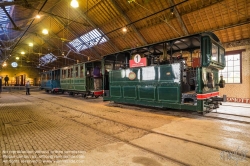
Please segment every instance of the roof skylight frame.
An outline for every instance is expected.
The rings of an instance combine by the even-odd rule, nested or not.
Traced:
[[[92,30],[87,33],[86,33],[70,42],[69,41],[69,45],[73,47],[73,48],[79,52],[80,51],[96,46],[96,45],[104,43],[108,41],[109,40],[107,36],[98,28]]]
[[[53,55],[55,54],[49,53],[39,58],[39,60],[40,66],[44,66],[55,61],[56,59],[57,61],[57,56]]]
[[[0,10],[0,22],[1,26],[0,31],[0,35],[3,34],[5,34],[7,29],[9,25],[10,20],[9,19],[5,12],[4,12],[2,8]],[[12,13],[13,6],[5,6],[6,11],[8,12],[11,17]],[[5,0],[5,2],[12,2],[15,0]]]

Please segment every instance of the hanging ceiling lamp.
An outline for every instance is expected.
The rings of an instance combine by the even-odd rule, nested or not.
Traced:
[[[45,36],[46,35],[48,34],[48,30],[47,29],[43,29],[42,32]]]
[[[79,7],[78,1],[77,0],[73,0],[71,1],[71,5],[74,9],[75,8]]]
[[[5,61],[2,66],[5,67],[7,66],[7,63]]]

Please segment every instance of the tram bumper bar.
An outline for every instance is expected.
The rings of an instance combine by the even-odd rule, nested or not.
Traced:
[[[218,97],[218,96],[210,98],[212,101],[217,101],[226,102],[227,100],[226,95],[223,95],[223,97]]]

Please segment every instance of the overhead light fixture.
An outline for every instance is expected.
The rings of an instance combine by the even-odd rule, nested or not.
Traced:
[[[29,46],[32,47],[33,47],[33,43],[29,43]]]
[[[128,4],[129,3],[135,2],[135,0],[128,0]]]
[[[23,51],[20,53],[23,55],[26,53]]]
[[[36,18],[39,19],[42,17],[40,15],[36,15]]]
[[[174,8],[171,8],[170,11],[173,16],[174,13]]]
[[[16,60],[19,60],[19,57],[16,57]]]
[[[122,29],[123,32],[127,32],[127,28],[125,27],[123,28]]]
[[[5,61],[3,64],[3,67],[6,67],[7,65],[7,63]]]
[[[79,4],[77,0],[73,0],[71,1],[71,5],[74,9],[75,8],[79,7]]]
[[[43,29],[42,32],[43,34],[47,35],[48,34],[48,30],[47,29]]]
[[[12,67],[16,68],[18,66],[17,62],[12,62],[11,65]]]

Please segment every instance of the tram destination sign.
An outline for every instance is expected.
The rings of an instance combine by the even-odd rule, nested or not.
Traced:
[[[147,66],[147,59],[145,58],[141,58],[140,54],[136,54],[132,60],[129,60],[129,64],[130,68],[137,67]]]

